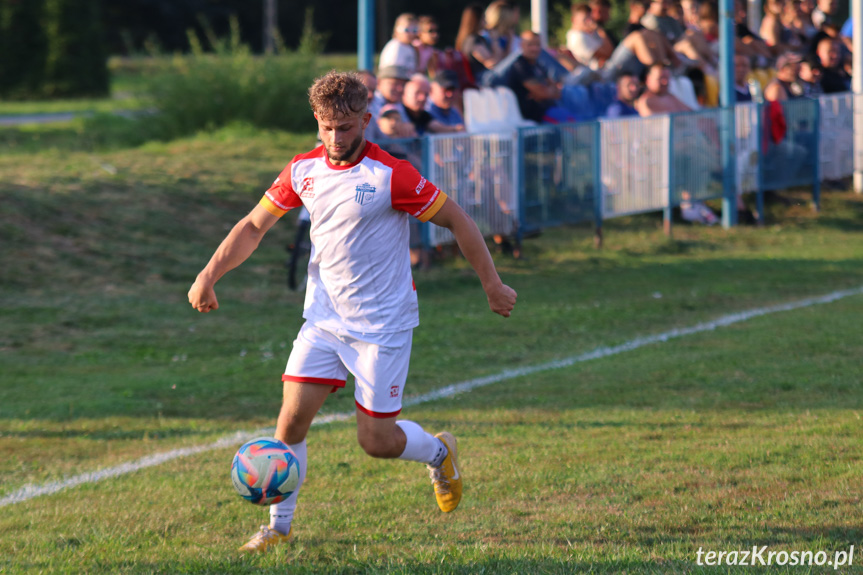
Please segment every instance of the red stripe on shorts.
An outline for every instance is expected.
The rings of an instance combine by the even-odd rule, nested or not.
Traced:
[[[304,376],[294,376],[285,374],[281,377],[283,382],[309,383],[316,384],[331,385],[342,388],[346,386],[346,380],[327,378],[319,378]]]
[[[355,401],[358,410],[373,418],[377,418],[382,419],[394,417],[400,413],[401,409],[393,412],[387,413],[380,413],[369,410],[364,407]]]

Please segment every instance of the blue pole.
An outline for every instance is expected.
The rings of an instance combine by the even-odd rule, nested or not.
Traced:
[[[358,57],[357,69],[372,71],[374,68],[373,57],[374,59],[374,43],[375,33],[374,29],[375,7],[375,0],[358,0],[358,43],[357,47]]]
[[[723,180],[722,223],[724,228],[728,228],[737,224],[737,209],[736,156],[734,151],[736,135],[734,108],[736,103],[736,97],[734,87],[734,0],[720,0],[720,72],[719,76],[720,90],[720,104],[722,108],[721,137],[722,148]]]

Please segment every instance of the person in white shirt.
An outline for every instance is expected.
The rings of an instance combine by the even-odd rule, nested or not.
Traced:
[[[270,525],[264,525],[240,551],[263,552],[273,545],[289,541],[297,498],[307,470],[306,435],[314,418],[330,393],[344,387],[349,372],[354,373],[357,434],[359,444],[369,456],[422,462],[428,466],[440,510],[451,513],[461,501],[462,477],[457,466],[457,439],[446,431],[433,436],[413,421],[399,420],[414,328],[419,322],[416,290],[412,278],[408,247],[409,217],[448,228],[479,277],[491,311],[509,318],[516,301],[516,292],[501,281],[479,229],[462,208],[405,161],[397,160],[363,137],[369,121],[367,89],[356,74],[331,72],[315,81],[308,93],[323,145],[293,158],[251,212],[236,224],[197,277],[188,294],[190,305],[203,314],[220,308],[213,286],[221,277],[251,256],[268,230],[291,209],[304,206],[310,214],[312,247],[303,316],[306,320],[295,341],[283,377],[283,401],[274,436],[290,446],[300,463],[300,484],[289,498],[270,507]]]
[[[572,7],[571,28],[567,32],[567,47],[577,61],[581,64],[595,70],[601,68],[614,51],[614,47],[604,31],[598,27],[592,15],[591,7],[587,4],[577,4]]]
[[[419,71],[419,56],[416,48],[413,44],[418,37],[419,30],[416,15],[409,13],[405,13],[398,16],[395,23],[392,37],[383,48],[378,63],[379,68],[396,66],[407,69],[412,74]]]

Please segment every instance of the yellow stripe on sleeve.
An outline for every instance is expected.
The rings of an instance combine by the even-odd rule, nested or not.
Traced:
[[[288,212],[280,208],[271,200],[265,195],[261,199],[259,203],[260,205],[273,215],[280,218]]]
[[[443,191],[439,191],[438,197],[434,201],[423,213],[418,216],[418,219],[423,222],[427,222],[441,209],[448,197]]]

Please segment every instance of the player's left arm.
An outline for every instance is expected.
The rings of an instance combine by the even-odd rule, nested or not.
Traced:
[[[475,223],[456,202],[447,198],[437,212],[428,220],[437,225],[448,229],[453,233],[462,252],[478,275],[488,299],[489,305],[491,310],[505,317],[509,317],[515,305],[517,296],[516,292],[501,281],[484,239]]]

